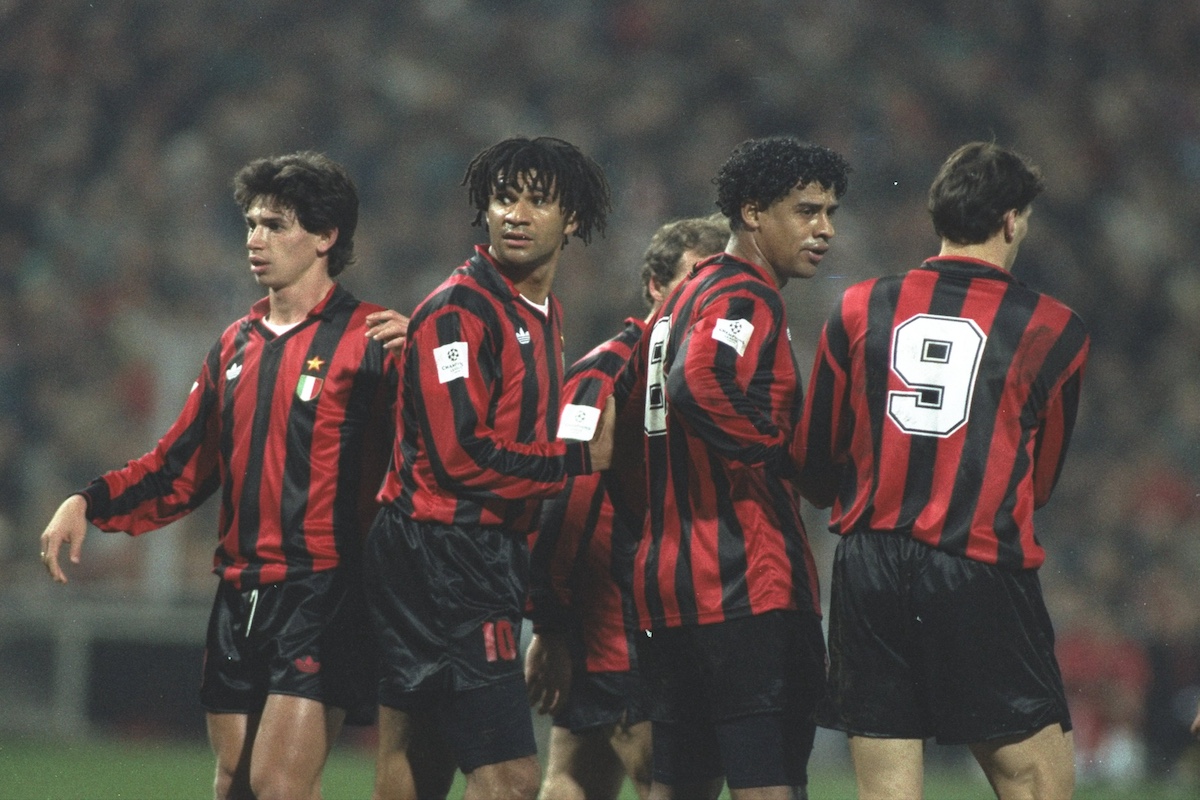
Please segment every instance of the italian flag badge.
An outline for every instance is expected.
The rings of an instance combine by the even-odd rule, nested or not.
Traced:
[[[314,399],[320,394],[323,383],[323,379],[308,375],[302,375],[299,380],[296,389],[296,394],[299,399],[303,401],[309,401]]]

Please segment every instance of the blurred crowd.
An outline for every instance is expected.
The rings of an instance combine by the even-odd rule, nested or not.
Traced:
[[[863,277],[912,268],[937,248],[924,208],[925,190],[942,158],[967,139],[995,139],[1040,163],[1048,180],[1015,274],[1076,308],[1095,337],[1082,410],[1059,492],[1039,518],[1039,534],[1049,553],[1042,575],[1072,700],[1084,780],[1121,781],[1140,775],[1200,781],[1186,729],[1200,695],[1200,205],[1200,3],[1165,0],[871,0],[590,0],[195,0],[186,4],[149,0],[0,0],[0,431],[0,557],[9,590],[42,581],[34,540],[64,494],[148,449],[175,416],[211,342],[260,295],[247,269],[229,178],[249,158],[301,149],[318,149],[348,165],[362,192],[357,261],[343,279],[360,296],[407,312],[482,240],[459,182],[471,155],[504,136],[550,134],[571,140],[605,166],[616,204],[606,237],[568,247],[556,287],[567,311],[567,358],[577,357],[642,310],[638,262],[650,235],[664,220],[714,211],[711,176],[734,145],[750,137],[789,131],[844,152],[855,168],[822,276],[786,290],[797,356],[809,364],[818,329],[841,289]],[[147,549],[93,535],[74,581],[91,591],[137,593],[148,577]],[[169,578],[181,594],[210,594],[211,515],[175,525],[177,571]],[[826,570],[833,543],[812,511],[814,547]]]

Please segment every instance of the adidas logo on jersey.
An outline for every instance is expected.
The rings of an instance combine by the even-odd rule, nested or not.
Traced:
[[[525,345],[530,343],[531,339],[531,335],[528,330],[521,328],[516,333],[516,338],[519,344]]]

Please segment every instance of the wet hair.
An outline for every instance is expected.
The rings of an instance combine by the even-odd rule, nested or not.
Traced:
[[[986,241],[1004,225],[1004,214],[1011,210],[1022,213],[1045,188],[1040,170],[1021,154],[988,142],[971,142],[955,150],[942,165],[929,190],[928,207],[934,229],[939,237],[959,245],[978,244]]]
[[[653,235],[643,257],[642,277],[644,297],[650,307],[655,302],[650,293],[651,280],[665,286],[676,278],[681,268],[681,260],[686,252],[693,251],[706,256],[721,252],[729,239],[730,231],[728,221],[720,214],[714,214],[707,217],[685,218],[664,224]]]
[[[817,182],[826,189],[832,189],[839,199],[848,188],[848,176],[851,169],[845,158],[831,149],[805,142],[789,134],[746,140],[735,148],[712,182],[717,186],[717,205],[734,230],[742,228],[741,210],[744,203],[753,202],[764,209],[786,196],[793,188]]]
[[[233,178],[234,199],[245,215],[256,201],[262,200],[274,211],[292,211],[301,226],[310,233],[323,233],[337,229],[337,239],[327,254],[329,276],[335,277],[354,261],[354,238],[358,217],[358,196],[356,188],[344,167],[320,153],[306,151],[255,160],[244,166]]]
[[[515,137],[504,140],[478,153],[468,166],[461,184],[468,188],[469,200],[478,213],[472,225],[479,226],[485,224],[487,208],[492,196],[497,194],[512,181],[531,179],[530,188],[557,199],[566,218],[578,222],[574,235],[588,243],[594,230],[603,235],[611,205],[610,187],[600,166],[571,143],[556,138],[543,136],[535,138]]]

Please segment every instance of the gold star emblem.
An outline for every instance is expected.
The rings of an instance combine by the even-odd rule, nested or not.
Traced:
[[[325,362],[319,356],[315,356],[307,361],[307,369],[313,371],[319,371]]]

